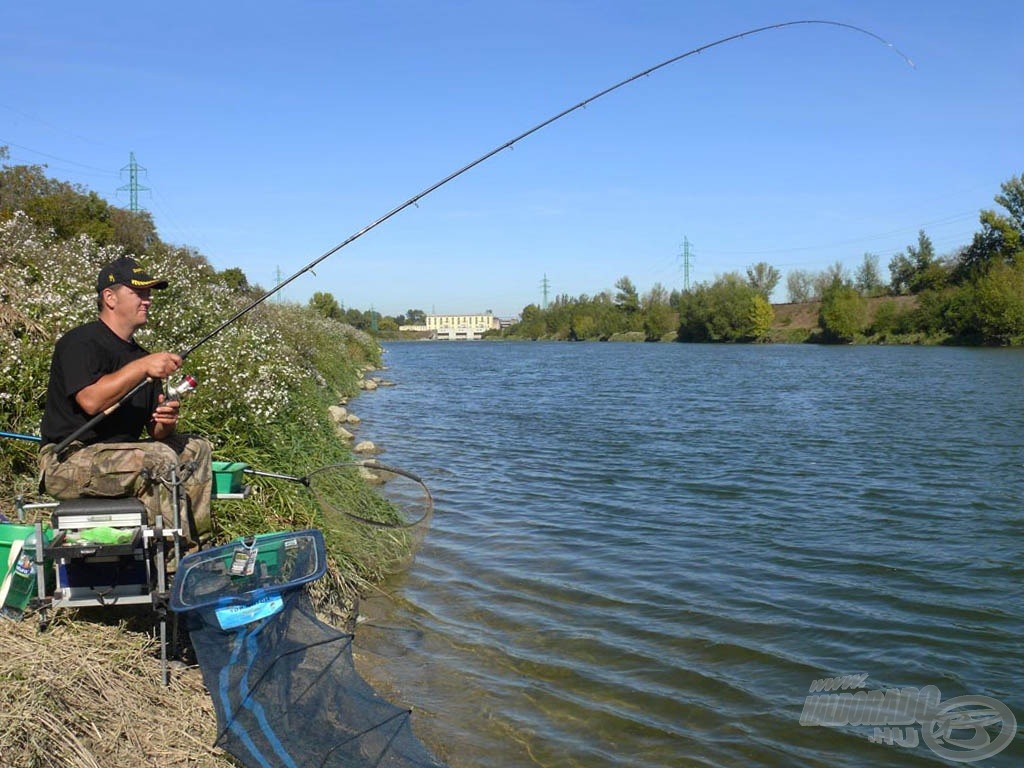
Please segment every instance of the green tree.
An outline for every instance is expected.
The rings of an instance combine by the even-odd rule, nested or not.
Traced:
[[[369,312],[363,311],[354,308],[350,308],[343,311],[342,321],[360,330],[368,330],[371,326],[371,316]]]
[[[9,218],[16,210],[25,210],[25,206],[33,200],[56,192],[60,187],[60,183],[47,177],[45,173],[45,166],[33,165],[17,165],[13,166],[4,166],[0,171],[0,218]],[[6,153],[1,159],[6,159]]]
[[[866,314],[866,299],[852,286],[836,279],[824,293],[819,311],[819,325],[822,329],[826,341],[838,343],[850,343],[864,330]]]
[[[705,342],[712,341],[707,321],[709,314],[709,286],[705,283],[699,283],[691,289],[682,293],[678,301],[679,326],[677,333],[677,341],[684,342]]]
[[[86,234],[101,246],[114,243],[114,228],[110,220],[110,205],[94,192],[85,192],[65,183],[52,193],[26,201],[24,208],[25,212],[40,224],[53,230],[59,238],[66,239],[82,234]]]
[[[889,263],[890,277],[890,289],[895,295],[918,294],[926,290],[937,289],[946,283],[948,276],[948,269],[937,259],[932,242],[922,229],[918,236],[917,246],[907,246],[905,254],[896,254]]]
[[[774,320],[774,310],[767,298],[762,295],[758,295],[752,298],[752,305],[750,309],[750,339],[756,341],[762,341],[768,338],[771,327]]]
[[[596,329],[597,325],[595,319],[590,315],[581,313],[572,317],[570,323],[570,333],[569,338],[579,341],[596,338]]]
[[[917,272],[921,272],[925,270],[935,261],[936,257],[933,245],[930,239],[923,230],[919,230],[917,247],[912,246],[908,246],[907,251],[908,255],[913,259]]]
[[[874,296],[879,294],[884,287],[879,270],[879,256],[865,252],[861,266],[857,269],[854,280],[854,285],[861,294],[867,296]]]
[[[888,301],[879,305],[868,329],[868,333],[882,340],[898,330],[900,320],[900,314],[896,302]]]
[[[234,267],[226,269],[219,273],[220,277],[222,281],[230,291],[238,293],[244,293],[249,291],[250,287],[246,276],[242,269],[237,267]]]
[[[724,342],[751,341],[762,337],[768,330],[763,326],[764,308],[758,302],[768,303],[762,294],[736,272],[718,277],[712,285],[700,284],[693,290],[683,294],[680,303],[680,321],[678,341],[705,341]]]
[[[678,320],[670,304],[670,295],[667,289],[657,282],[642,299],[643,328],[646,339],[654,341],[659,340],[672,332],[678,324]]]
[[[932,242],[922,229],[919,233],[917,249],[907,249],[915,257],[916,267],[915,278],[910,289],[914,293],[919,293],[925,290],[936,289],[942,286],[947,280],[947,269],[941,264],[936,256]]]
[[[414,325],[426,325],[426,313],[420,309],[408,309],[405,314],[405,324]]]
[[[748,281],[751,286],[765,297],[766,300],[770,300],[771,295],[781,278],[781,274],[778,269],[764,262],[761,262],[747,267],[746,272]]]
[[[1024,262],[1013,263],[997,262],[990,267],[974,286],[976,329],[983,343],[998,345],[1024,345]]]
[[[961,255],[953,276],[955,281],[960,282],[979,276],[992,264],[998,262],[1013,264],[1020,261],[1024,252],[1024,174],[1001,184],[1002,193],[995,197],[996,202],[1008,211],[1009,215],[1004,215],[992,210],[983,210],[980,215],[981,231],[975,234],[971,244]]]
[[[319,315],[328,319],[339,320],[343,318],[344,314],[341,307],[333,295],[328,292],[315,292],[309,301],[309,307]]]
[[[628,276],[622,276],[614,285],[617,290],[615,297],[615,301],[620,310],[628,314],[636,313],[640,308],[640,299],[636,288],[631,280]]]
[[[589,309],[597,324],[596,334],[597,338],[607,339],[627,328],[623,314],[618,308],[610,291],[604,291],[590,298]]]
[[[890,279],[890,290],[895,295],[905,295],[910,293],[916,272],[916,268],[913,259],[902,253],[898,253],[893,256],[889,263]]]
[[[109,207],[109,221],[112,228],[112,242],[123,246],[128,252],[140,255],[148,253],[152,247],[159,244],[159,240],[151,214],[146,211],[133,212],[123,208],[115,207]]]
[[[543,310],[535,304],[530,304],[522,309],[520,322],[511,330],[521,337],[535,340],[541,338],[545,335],[546,329]]]

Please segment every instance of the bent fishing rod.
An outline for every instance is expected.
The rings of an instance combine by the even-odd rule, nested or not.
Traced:
[[[914,69],[913,61],[891,43],[873,32],[855,25],[831,20],[796,20],[762,26],[724,37],[672,57],[597,92],[576,104],[563,110],[499,145],[419,192],[345,239],[257,298],[225,320],[191,346],[179,354],[183,360],[201,346],[304,274],[311,271],[322,262],[404,210],[465,173],[544,128],[631,83],[678,62],[716,47],[768,31],[807,25],[829,26],[849,30],[869,37],[891,49]],[[112,406],[98,414],[55,447],[58,456],[78,437],[115,410],[153,379],[147,377]]]
[[[828,20],[798,20],[768,25],[731,35],[682,53],[635,74],[590,96],[582,101],[554,115],[494,148],[431,185],[389,211],[333,247],[227,319],[181,354],[184,358],[273,295],[307,272],[312,271],[317,265],[409,207],[487,160],[555,122],[607,95],[635,81],[682,60],[721,45],[767,31],[801,25],[823,25],[844,28],[866,35],[889,47],[914,68],[912,60],[884,38],[870,31],[854,25]]]

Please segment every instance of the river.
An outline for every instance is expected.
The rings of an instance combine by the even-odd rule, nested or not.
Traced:
[[[1024,721],[1024,564],[1024,350],[857,346],[405,342],[386,345],[384,377],[396,384],[354,400],[360,435],[384,448],[381,460],[421,475],[434,493],[437,514],[413,567],[382,587],[388,596],[364,599],[357,645],[378,681],[414,710],[414,728],[454,767],[795,766],[1024,765],[1022,736],[990,758],[982,741],[951,743],[933,723],[901,722],[870,704],[863,725],[825,719],[814,696],[894,691],[919,702],[965,710],[993,700],[1002,708],[987,732],[990,752],[1012,734],[1014,718]],[[846,676],[845,688],[828,693],[816,681]],[[978,735],[969,727],[948,737]]]

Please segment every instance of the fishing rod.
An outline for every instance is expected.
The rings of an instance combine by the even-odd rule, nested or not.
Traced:
[[[179,354],[183,360],[208,341],[304,274],[313,270],[317,265],[409,207],[487,160],[564,117],[633,82],[680,61],[722,45],[768,31],[798,26],[817,25],[846,29],[869,37],[891,49],[914,69],[913,61],[891,43],[873,32],[855,25],[836,21],[811,19],[783,22],[762,26],[727,36],[674,56],[599,91],[576,104],[563,110],[499,145],[427,187],[354,233],[236,312]],[[56,446],[58,456],[76,438],[123,403],[149,382],[148,377],[112,406]]]

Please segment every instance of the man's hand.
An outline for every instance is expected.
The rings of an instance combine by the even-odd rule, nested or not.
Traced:
[[[160,352],[148,355],[140,361],[144,366],[146,376],[155,379],[164,379],[176,371],[181,367],[183,361],[179,355],[168,352]]]
[[[167,401],[161,393],[158,397],[158,405],[151,417],[149,428],[150,435],[157,440],[165,439],[175,431],[179,418],[180,401],[176,399]]]

